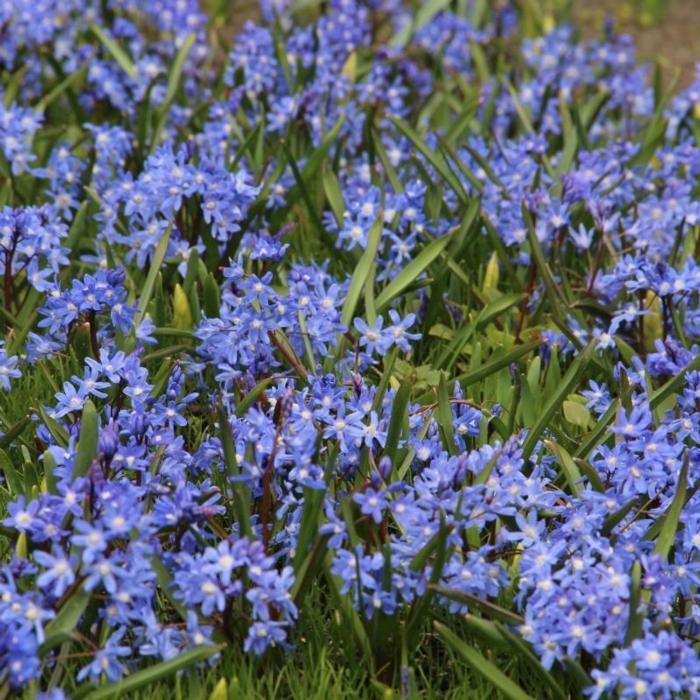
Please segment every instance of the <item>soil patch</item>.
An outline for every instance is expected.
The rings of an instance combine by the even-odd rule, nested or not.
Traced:
[[[700,61],[700,3],[696,0],[668,0],[661,19],[650,26],[645,26],[640,22],[639,15],[632,3],[615,0],[574,0],[574,21],[581,29],[585,37],[600,36],[607,15],[612,18],[618,31],[629,33],[634,37],[639,60],[643,62],[652,62],[658,58],[663,62],[665,80],[670,82],[677,68],[680,72],[678,87],[687,86],[694,78],[696,62]]]

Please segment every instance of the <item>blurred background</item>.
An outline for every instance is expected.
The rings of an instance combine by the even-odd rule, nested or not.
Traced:
[[[651,62],[659,59],[664,67],[664,75],[669,81],[673,76],[677,67],[680,72],[677,88],[686,86],[692,81],[695,71],[695,63],[700,61],[700,0],[516,0],[524,4],[535,3],[545,12],[560,18],[568,18],[579,26],[584,36],[591,37],[600,36],[607,16],[612,18],[618,31],[629,33],[635,37],[639,59]],[[229,0],[231,10],[229,26],[239,29],[247,19],[255,19],[258,14],[258,0]],[[205,5],[213,0],[202,0]]]
[[[639,58],[644,61],[661,60],[666,76],[671,76],[677,67],[680,71],[679,88],[688,85],[694,77],[695,64],[700,61],[700,0],[570,0],[572,19],[580,26],[585,36],[595,36],[601,32],[607,15],[614,20],[618,30],[634,35]]]

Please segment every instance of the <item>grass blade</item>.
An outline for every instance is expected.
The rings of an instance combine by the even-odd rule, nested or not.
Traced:
[[[389,117],[390,121],[408,138],[415,147],[426,159],[453,190],[462,204],[468,204],[470,198],[460,182],[449,167],[443,157],[439,155],[427,146],[425,142],[411,126],[401,119],[397,117]]]
[[[558,390],[550,398],[545,405],[541,414],[534,426],[530,429],[523,445],[523,456],[526,460],[532,453],[543,432],[549,424],[553,416],[563,403],[566,398],[580,382],[582,375],[592,356],[594,345],[591,341],[574,361],[564,376]]]
[[[396,393],[394,398],[390,422],[385,445],[383,453],[389,457],[392,461],[393,466],[397,465],[396,453],[398,444],[407,416],[408,405],[412,387],[409,382],[403,382]]]
[[[90,468],[97,452],[98,444],[99,422],[97,411],[94,404],[91,400],[87,400],[84,405],[82,415],[80,435],[77,448],[77,454],[73,466],[73,478],[81,477],[86,475]]]
[[[443,440],[446,450],[453,455],[457,453],[457,448],[454,438],[454,421],[447,386],[446,374],[442,373],[440,377],[440,382],[438,388],[438,404],[437,409],[439,430]]]
[[[380,293],[376,298],[375,304],[378,313],[389,304],[388,303],[414,282],[419,275],[439,256],[449,243],[454,231],[432,241],[412,260],[405,267]]]
[[[488,681],[509,700],[535,700],[526,693],[510,679],[494,664],[488,660],[478,651],[467,644],[444,625],[436,621],[434,627],[439,635],[445,643],[449,647],[470,666]]]
[[[82,700],[102,700],[129,693],[168,677],[180,670],[199,662],[203,661],[222,650],[223,645],[197,647],[183,653],[174,658],[155,665],[132,674],[117,683],[108,683],[82,696]]]
[[[434,586],[434,590],[439,594],[453,601],[461,603],[488,615],[493,618],[510,625],[521,625],[525,622],[522,617],[494,603],[477,597],[462,591],[442,586]]]
[[[654,552],[664,559],[668,559],[669,553],[673,544],[680,519],[681,512],[685,503],[685,499],[687,487],[687,479],[690,461],[688,452],[686,451],[683,465],[679,474],[675,495],[671,504],[663,517],[663,522],[654,548]]]
[[[146,280],[143,287],[139,302],[138,310],[134,322],[134,328],[142,322],[146,315],[147,309],[155,287],[156,279],[163,263],[167,249],[173,227],[172,221],[164,233],[155,250]]]
[[[571,456],[561,445],[549,440],[544,440],[544,444],[556,457],[568,484],[572,495],[578,497],[581,491],[581,486],[582,476],[577,465]]]
[[[39,651],[42,656],[71,637],[88,605],[91,597],[89,593],[81,589],[76,589],[63,604],[57,614],[44,628],[45,639]]]
[[[457,376],[457,380],[465,387],[480,381],[515,362],[524,356],[539,348],[542,340],[538,339],[517,346],[512,350],[501,357],[484,364],[477,369],[465,373]]]
[[[90,30],[92,31],[112,57],[130,78],[135,79],[137,76],[137,69],[129,56],[112,38],[108,36],[102,28],[96,24],[90,24]]]
[[[700,354],[695,357],[677,374],[649,396],[649,400],[651,408],[655,408],[671,395],[679,392],[685,383],[687,373],[700,369]]]
[[[353,273],[347,295],[341,311],[341,323],[347,327],[349,327],[354,317],[356,308],[374,262],[383,229],[383,215],[380,211],[378,218],[370,229],[367,246]]]
[[[165,98],[157,111],[156,123],[150,146],[150,151],[153,152],[160,142],[160,137],[165,126],[168,113],[179,88],[185,61],[196,40],[196,34],[189,34],[178,51],[169,74]]]
[[[5,478],[6,483],[10,490],[10,494],[14,497],[24,494],[24,487],[20,476],[8,454],[2,449],[0,449],[0,468]]]

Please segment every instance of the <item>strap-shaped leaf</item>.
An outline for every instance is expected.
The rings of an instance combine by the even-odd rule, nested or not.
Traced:
[[[684,505],[687,487],[687,479],[689,468],[689,454],[686,452],[683,465],[680,471],[674,497],[667,511],[663,516],[663,523],[653,551],[666,560],[674,541],[679,522],[682,509]]]
[[[552,418],[563,402],[579,383],[592,355],[594,346],[592,341],[578,356],[570,366],[564,377],[556,393],[552,395],[546,403],[539,418],[535,424],[529,431],[523,446],[523,456],[527,459],[532,453],[543,432],[548,426]]]
[[[480,652],[463,641],[443,624],[436,621],[434,626],[438,634],[451,649],[473,669],[481,675],[506,697],[510,700],[535,700],[526,693],[513,681],[509,678],[493,663],[485,658]]]
[[[397,127],[426,159],[442,178],[452,189],[462,204],[468,204],[469,200],[469,196],[460,182],[448,165],[443,156],[433,151],[410,125],[398,117],[390,117],[390,119]]]
[[[388,304],[417,279],[442,252],[450,242],[454,231],[431,241],[391,281],[380,293],[376,298],[375,303],[377,312],[381,312]]]
[[[80,433],[76,456],[73,467],[73,477],[75,478],[83,476],[87,473],[94,459],[97,452],[99,435],[99,420],[96,408],[94,404],[91,400],[87,400],[83,407]]]
[[[77,626],[90,600],[90,593],[78,588],[65,600],[56,616],[44,628],[45,640],[40,649],[40,655],[42,656],[71,637]]]
[[[363,288],[367,281],[371,268],[374,263],[381,236],[383,229],[383,214],[380,212],[379,216],[372,226],[369,233],[367,246],[354,270],[348,290],[346,298],[341,311],[341,323],[346,326],[349,326],[354,316]]]
[[[549,440],[544,440],[544,444],[554,455],[562,470],[562,472],[569,486],[571,494],[575,496],[580,496],[582,476],[577,465],[571,456],[561,445]]]
[[[178,671],[194,664],[205,660],[223,649],[223,644],[214,646],[200,646],[183,653],[174,658],[144,669],[130,675],[116,683],[108,683],[82,696],[82,700],[104,700],[118,696],[123,696],[138,689],[155,683],[172,675]]]
[[[173,227],[172,221],[158,243],[152,258],[150,268],[140,296],[138,310],[134,320],[134,328],[142,322],[145,317],[149,303],[153,294],[157,276],[161,269],[165,256]]]
[[[90,30],[92,31],[112,57],[128,76],[133,79],[137,77],[137,70],[133,62],[126,52],[109,36],[105,32],[102,28],[96,24],[90,24]]]

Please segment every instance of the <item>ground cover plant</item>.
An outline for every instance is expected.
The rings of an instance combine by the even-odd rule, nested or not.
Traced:
[[[261,21],[232,32],[230,3],[187,0],[12,0],[0,4],[0,325],[0,698],[305,697],[699,698],[700,552],[700,265],[700,81],[680,92],[636,59],[632,41],[610,29],[598,41],[578,42],[561,3],[359,0],[261,2]]]

